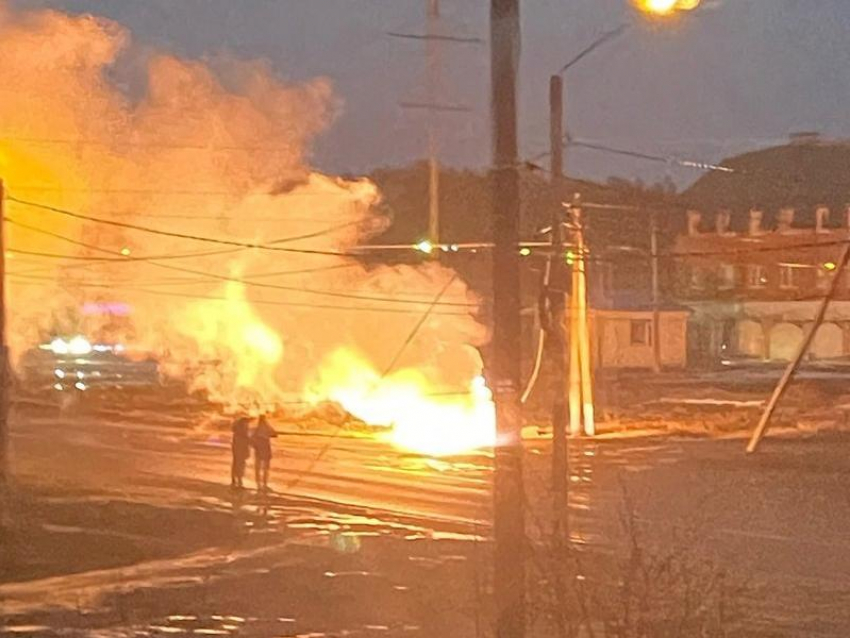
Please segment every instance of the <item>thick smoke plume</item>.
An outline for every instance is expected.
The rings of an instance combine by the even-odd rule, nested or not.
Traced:
[[[471,313],[475,301],[449,270],[438,266],[366,268],[344,254],[384,223],[373,207],[380,195],[368,180],[346,181],[314,172],[308,165],[310,143],[332,120],[339,106],[327,79],[292,85],[276,77],[264,62],[229,59],[188,60],[135,47],[126,28],[106,19],[47,11],[17,13],[0,5],[0,174],[7,188],[10,338],[14,357],[56,335],[82,333],[94,339],[121,340],[133,351],[155,354],[164,370],[230,406],[336,400],[366,420],[396,425],[413,445],[423,427],[426,441],[439,426],[450,439],[477,419],[477,440],[491,427],[490,403],[480,387],[481,361],[476,348],[486,335]],[[176,233],[294,250],[265,250],[168,237],[74,217],[18,200],[107,220]],[[387,368],[439,292],[449,287],[391,371]],[[129,315],[102,311],[127,306]]]

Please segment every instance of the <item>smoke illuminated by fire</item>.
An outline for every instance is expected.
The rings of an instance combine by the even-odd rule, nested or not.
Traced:
[[[313,172],[307,163],[310,143],[332,121],[338,105],[328,80],[318,79],[298,85],[280,81],[266,63],[218,57],[202,62],[134,46],[126,29],[106,19],[47,11],[15,13],[0,3],[0,174],[11,197],[90,216],[183,234],[294,249],[292,253],[203,243],[101,224],[8,200],[9,334],[14,356],[62,334],[126,343],[130,350],[153,353],[167,374],[183,379],[225,405],[298,408],[333,400],[367,423],[391,427],[396,444],[431,454],[455,453],[494,442],[493,405],[480,379],[482,364],[478,349],[487,333],[474,317],[476,300],[448,269],[438,265],[369,267],[342,254],[386,223],[373,208],[380,196],[370,181],[347,181]],[[390,371],[386,368],[445,286],[447,290]],[[129,314],[81,312],[81,308],[130,308]]]

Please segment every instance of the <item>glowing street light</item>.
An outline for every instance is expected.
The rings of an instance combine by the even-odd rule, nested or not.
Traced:
[[[434,245],[430,241],[426,239],[419,242],[419,243],[415,244],[414,248],[419,251],[426,254],[431,254],[434,249]]]
[[[67,342],[63,339],[59,338],[54,338],[51,342],[46,348],[50,350],[55,354],[60,355],[65,355],[69,353],[69,347]]]
[[[645,13],[657,16],[667,16],[680,11],[690,11],[696,9],[701,4],[701,0],[633,0],[636,7],[641,11]]]
[[[68,352],[73,355],[86,355],[91,353],[93,348],[90,342],[84,337],[80,336],[76,336],[68,342],[67,347]]]

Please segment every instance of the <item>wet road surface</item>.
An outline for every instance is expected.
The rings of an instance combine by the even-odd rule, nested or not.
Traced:
[[[167,423],[156,411],[140,411],[120,418],[64,417],[19,417],[14,424],[13,447],[20,480],[57,481],[76,489],[120,493],[123,499],[228,512],[241,528],[255,528],[274,544],[260,542],[238,552],[209,548],[175,560],[156,561],[106,574],[75,574],[51,582],[47,599],[60,606],[87,590],[93,606],[107,584],[122,591],[169,587],[186,580],[210,578],[226,565],[239,566],[242,588],[257,589],[255,569],[266,569],[279,601],[300,596],[280,583],[296,578],[324,591],[336,588],[358,613],[322,624],[313,610],[310,631],[346,631],[368,635],[434,635],[437,616],[444,615],[444,635],[470,635],[476,626],[486,634],[487,623],[476,617],[486,595],[488,543],[471,540],[489,534],[491,457],[484,453],[460,459],[436,460],[401,453],[371,438],[312,436],[290,431],[276,441],[273,486],[278,495],[264,502],[248,496],[235,499],[222,483],[230,476],[227,436],[176,418]],[[569,531],[575,547],[614,555],[630,543],[622,522],[627,511],[643,544],[658,548],[679,546],[724,570],[742,587],[739,635],[792,636],[850,636],[850,455],[850,438],[844,435],[822,435],[813,438],[769,439],[756,456],[744,456],[742,440],[648,439],[570,442]],[[230,632],[213,616],[240,615],[235,609],[248,603],[221,590],[207,595],[213,600],[229,600],[234,607],[205,615],[189,608],[170,610],[193,619],[168,621],[166,606],[125,601],[124,608],[143,607],[158,618],[154,633]],[[544,441],[528,444],[526,480],[531,537],[542,536],[550,508],[548,452]],[[5,604],[30,611],[44,602],[44,581],[0,586]],[[436,579],[428,599],[435,609],[414,609],[397,599],[432,576]],[[254,615],[272,635],[294,635],[305,628],[288,634],[254,606]],[[337,558],[304,558],[318,547],[333,549]],[[364,606],[393,618],[391,623],[365,611]],[[292,567],[293,554],[305,559]]]

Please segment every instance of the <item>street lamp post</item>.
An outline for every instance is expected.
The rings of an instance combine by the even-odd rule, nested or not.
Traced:
[[[593,411],[591,368],[588,360],[590,351],[587,305],[587,254],[582,235],[580,209],[576,207],[572,214],[574,241],[581,246],[573,263],[573,284],[570,303],[569,360],[570,382],[560,384],[568,389],[568,402],[570,406],[570,431],[575,434],[582,431],[591,436],[595,431]],[[558,182],[564,178],[565,146],[570,138],[569,127],[564,124],[564,90],[566,73],[596,50],[620,37],[631,28],[631,23],[625,23],[602,34],[565,64],[550,79],[550,169],[553,182]],[[696,9],[702,0],[630,0],[637,9],[651,17],[664,18],[680,12]],[[660,371],[659,315],[658,308],[659,300],[656,228],[653,220],[652,233],[652,271],[653,275],[652,294],[653,313],[652,326],[654,369]],[[556,447],[564,445],[563,425],[553,418],[553,436]],[[554,470],[556,475],[564,469],[557,466]],[[552,458],[561,458],[561,454],[556,451]],[[553,417],[559,413],[557,401]],[[560,366],[563,371],[568,366]]]
[[[555,343],[569,343],[569,362],[557,366],[562,375],[569,369],[569,382],[563,378],[559,386],[567,390],[569,410],[569,429],[574,436],[583,432],[592,436],[595,432],[593,409],[592,371],[589,360],[590,350],[587,305],[587,271],[580,208],[570,206],[573,241],[579,248],[572,264],[572,287],[568,313],[569,329],[561,340],[555,338]],[[569,129],[564,130],[564,77],[567,71],[604,44],[615,39],[627,31],[629,24],[625,24],[604,33],[570,60],[550,80],[550,165],[552,180],[557,184],[564,176],[564,143],[569,137]],[[564,418],[563,400],[556,400],[553,410],[553,473],[556,485],[561,484],[561,476],[566,474],[566,436]],[[550,330],[559,330],[558,322],[551,322]]]

